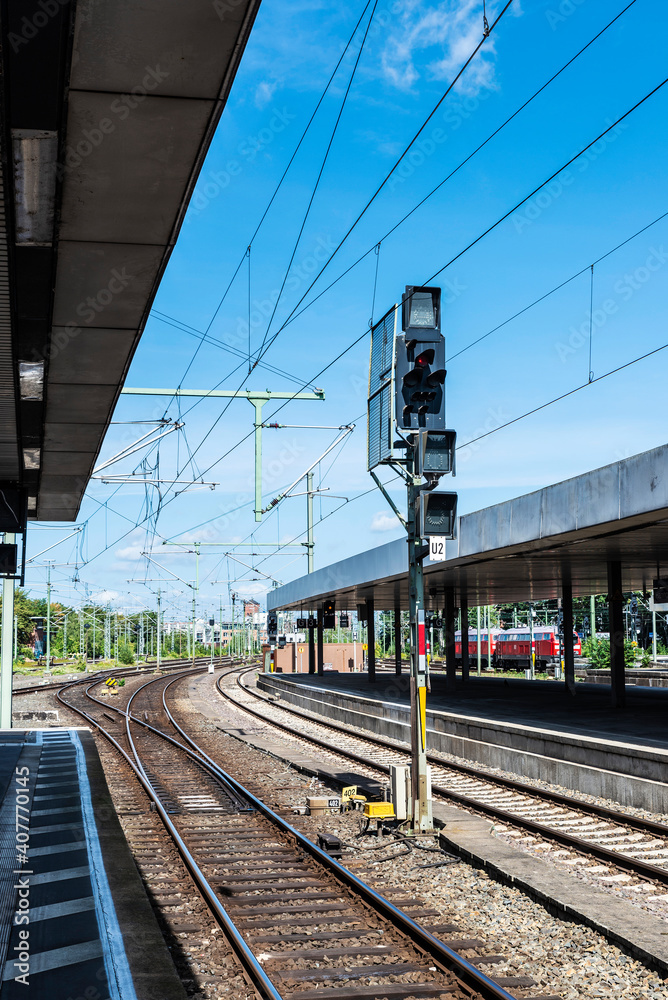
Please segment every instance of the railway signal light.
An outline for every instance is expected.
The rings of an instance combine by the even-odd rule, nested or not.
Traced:
[[[332,600],[328,600],[324,602],[323,609],[323,628],[332,629],[336,627],[335,606],[335,602]]]
[[[440,313],[441,303],[441,288],[436,286],[406,286],[406,290],[402,300],[402,327],[403,331],[414,330],[431,330],[440,332],[441,317]]]
[[[0,544],[0,577],[8,577],[16,575],[17,571],[17,544]]]
[[[407,286],[402,301],[402,327],[405,334],[396,337],[395,416],[398,428],[405,430],[417,430],[421,427],[433,429],[442,428],[444,423],[445,344],[440,328],[440,288]]]
[[[455,464],[456,430],[420,430],[416,450],[417,465],[416,472],[422,476],[429,474],[436,475],[455,474]]]
[[[278,630],[278,621],[276,612],[269,612],[267,618],[267,625],[268,639],[270,644],[275,644]]]
[[[457,494],[450,492],[432,492],[422,491],[419,495],[416,502],[416,518],[421,538],[436,535],[451,539],[456,538]]]

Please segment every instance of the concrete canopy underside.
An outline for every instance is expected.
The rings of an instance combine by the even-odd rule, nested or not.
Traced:
[[[131,361],[180,228],[199,173],[232,85],[260,0],[240,0],[222,5],[206,0],[60,0],[49,5],[29,0],[3,8],[2,21],[3,179],[7,211],[0,221],[0,412],[10,412],[0,431],[0,480],[19,480],[28,490],[29,517],[45,520],[75,519]],[[19,393],[18,363],[44,362],[43,392]],[[11,346],[3,340],[3,279],[14,289]],[[10,246],[9,259],[3,251],[3,235]]]
[[[460,517],[457,541],[448,542],[445,562],[424,561],[425,601],[427,609],[442,610],[445,587],[454,587],[457,603],[465,592],[470,606],[559,598],[563,582],[571,582],[574,596],[608,593],[607,562],[620,560],[624,590],[650,590],[655,577],[668,574],[668,446],[663,446],[518,498]],[[400,539],[331,565],[269,592],[268,609],[312,609],[325,599],[335,598],[338,610],[350,609],[372,596],[378,609],[408,608],[408,558],[406,541]]]

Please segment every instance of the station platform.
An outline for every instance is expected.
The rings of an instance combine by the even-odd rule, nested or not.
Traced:
[[[95,1000],[176,1000],[185,996],[117,818],[92,735],[85,729],[0,730],[0,997],[62,1000],[83,997]]]
[[[668,710],[668,690],[627,685],[624,709],[611,709],[608,689],[601,685],[577,682],[575,696],[569,694],[563,682],[473,676],[465,685],[458,676],[455,692],[445,692],[445,676],[433,673],[427,703],[428,746],[486,766],[497,767],[517,775],[534,778],[657,813],[668,814],[668,732],[665,722]],[[299,707],[354,726],[409,743],[409,678],[405,671],[401,676],[378,670],[373,685],[365,674],[260,674],[257,686]]]

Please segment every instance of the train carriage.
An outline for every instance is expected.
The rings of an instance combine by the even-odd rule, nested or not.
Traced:
[[[497,638],[495,664],[502,669],[526,668],[531,666],[531,634],[526,626],[502,631]],[[537,625],[534,629],[533,637],[535,645],[536,669],[543,669],[549,665],[559,664],[559,634],[556,626],[545,626]],[[575,655],[581,655],[581,641],[577,632],[573,632],[573,648]]]
[[[489,630],[481,630],[480,634],[481,650],[481,664],[486,667],[495,665],[495,657],[498,638],[504,631],[496,627]],[[477,648],[478,634],[476,629],[469,629],[469,640],[468,645],[470,662],[477,661]],[[461,629],[455,632],[455,658],[458,664],[461,664],[462,651],[461,636]]]

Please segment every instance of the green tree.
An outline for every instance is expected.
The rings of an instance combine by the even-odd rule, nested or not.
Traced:
[[[134,651],[131,645],[124,642],[119,643],[118,659],[120,663],[131,665],[135,663],[135,658]]]
[[[47,607],[45,599],[31,599],[25,589],[17,588],[15,592],[14,613],[17,619],[18,646],[29,645],[33,634],[35,622],[31,618],[41,616],[46,618]]]
[[[608,640],[596,639],[598,640],[587,640],[583,646],[583,656],[589,659],[591,666],[597,669],[610,669],[610,644]],[[631,642],[624,642],[624,657],[626,666],[632,666],[635,662],[637,654],[637,648]]]

